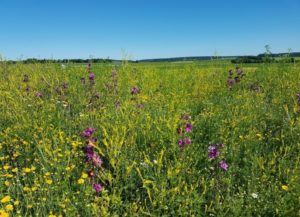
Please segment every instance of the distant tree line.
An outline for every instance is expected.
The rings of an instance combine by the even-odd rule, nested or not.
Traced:
[[[235,64],[248,63],[262,63],[263,61],[262,57],[256,56],[240,56],[242,57],[238,57],[235,59],[231,60],[231,62]]]
[[[300,52],[286,53],[270,54],[272,53],[266,52],[267,53],[256,55],[258,56],[240,56],[235,58],[230,61],[235,64],[244,63],[270,63],[279,62],[290,63],[297,62],[299,61],[294,58],[296,57],[300,57]]]
[[[246,63],[262,63],[281,62],[290,63],[300,61],[295,59],[295,57],[300,57],[300,52],[279,53],[275,54],[271,53],[268,47],[266,47],[266,51],[264,54],[260,54],[256,56],[220,56],[217,58],[213,56],[201,56],[183,57],[167,58],[145,59],[133,61],[131,60],[126,61],[132,63],[155,62],[168,62],[189,61],[212,60],[216,59],[219,60],[231,60],[231,62],[235,64]],[[108,58],[104,59],[104,58],[80,59],[47,59],[27,58],[29,59],[16,61],[14,60],[9,60],[5,62],[13,64],[20,62],[25,64],[40,63],[58,63],[62,64],[69,63],[110,63],[121,62],[121,60],[115,60]]]
[[[90,63],[88,62],[97,63],[109,63],[113,62],[113,60],[108,58],[106,59],[97,58],[93,59],[43,59],[31,58],[27,58],[29,59],[16,61],[10,60],[6,62],[10,63],[14,63],[21,62],[26,64],[41,63],[62,63],[60,64],[69,63]]]
[[[206,60],[210,60],[214,57],[208,56],[195,56],[193,57],[182,57],[166,58],[162,58],[148,59],[144,59],[136,61],[137,62],[172,62],[185,61],[189,61]]]

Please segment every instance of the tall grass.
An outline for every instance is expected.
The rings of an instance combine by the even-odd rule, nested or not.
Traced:
[[[227,84],[228,70],[237,67],[225,61],[211,61],[180,63],[131,64],[125,62],[115,67],[109,64],[91,64],[91,71],[95,74],[94,85],[90,85],[87,66],[70,64],[63,68],[56,64],[22,64],[8,65],[2,61],[0,71],[0,201],[0,216],[191,216],[298,216],[300,209],[299,205],[300,185],[299,173],[300,123],[300,106],[296,96],[300,89],[300,66],[291,64],[260,64],[239,66],[246,75],[231,88]],[[93,143],[94,151],[103,161],[101,167],[97,167],[87,160],[85,150],[92,137],[96,139]],[[178,143],[182,136],[177,129],[185,126],[186,121],[193,125],[192,132],[186,134],[192,143],[181,148]],[[208,158],[208,147],[213,144],[224,144],[217,159]],[[79,135],[88,127],[96,129],[91,137],[83,138]],[[218,162],[224,158],[229,166],[227,171],[220,169]],[[101,191],[97,193],[93,187],[94,182],[102,185]],[[131,94],[132,87],[139,87],[140,93]],[[189,120],[182,120],[182,114],[191,116]],[[117,75],[111,75],[114,68]]]

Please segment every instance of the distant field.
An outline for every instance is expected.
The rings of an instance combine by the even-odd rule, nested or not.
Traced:
[[[81,64],[8,64],[0,61],[0,216],[181,216],[298,216],[300,212],[299,200],[300,192],[300,64],[248,64],[236,66],[227,61],[210,60],[206,61],[162,63],[122,63],[114,66],[110,63],[85,65]]]

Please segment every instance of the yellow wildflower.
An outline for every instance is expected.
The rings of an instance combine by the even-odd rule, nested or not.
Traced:
[[[23,191],[25,192],[29,192],[30,190],[30,188],[25,186],[24,188],[23,186]]]
[[[37,190],[37,187],[32,187],[31,189],[33,192]]]
[[[1,199],[1,203],[6,203],[10,201],[11,197],[10,196],[6,196]]]
[[[14,202],[15,207],[16,206],[18,206],[20,202],[17,200]]]
[[[9,204],[7,205],[6,205],[5,209],[8,211],[13,211],[14,208],[13,205]]]
[[[47,182],[46,183],[50,185],[54,182],[50,179],[49,179],[45,181]]]
[[[77,142],[72,142],[71,145],[74,149],[77,148],[78,144]]]
[[[13,154],[14,159],[15,158],[21,155],[19,154],[21,153],[17,152]]]
[[[88,176],[88,174],[83,172],[81,177],[84,179],[86,179]]]
[[[288,191],[288,186],[286,185],[282,185],[282,190],[287,191]]]
[[[0,217],[9,217],[9,214],[3,210],[0,210]]]
[[[10,167],[10,165],[7,165],[7,164],[3,166],[4,171],[5,170],[8,170]]]
[[[64,204],[60,204],[58,205],[62,208],[65,208],[67,206]]]
[[[84,184],[84,179],[80,178],[78,181],[78,184]]]
[[[18,168],[14,168],[13,170],[12,168],[12,172],[17,173],[18,172]]]
[[[7,187],[11,184],[10,183],[9,181],[5,181],[4,183]]]
[[[31,169],[29,168],[23,168],[23,172],[28,173],[32,172],[31,171]]]

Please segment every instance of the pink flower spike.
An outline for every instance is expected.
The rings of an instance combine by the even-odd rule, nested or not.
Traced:
[[[229,167],[227,163],[226,163],[224,159],[222,159],[219,163],[219,167],[224,170],[227,171]]]

